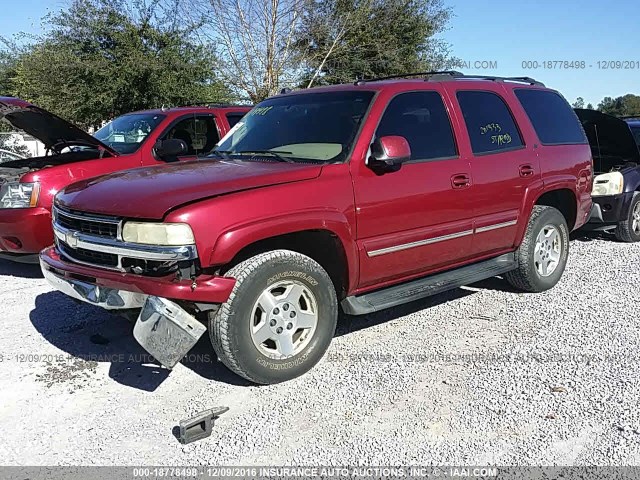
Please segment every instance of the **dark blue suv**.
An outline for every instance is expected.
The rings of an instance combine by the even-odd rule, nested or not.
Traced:
[[[640,152],[638,145],[640,138],[640,119],[626,118],[626,123],[622,119],[593,110],[575,109],[576,113],[582,123],[591,147],[594,164],[594,177],[592,194],[593,206],[588,222],[583,228],[587,230],[601,230],[613,232],[618,240],[626,242],[640,242]]]
[[[640,149],[640,114],[639,116],[625,117],[624,119],[628,124],[633,134],[635,141]]]

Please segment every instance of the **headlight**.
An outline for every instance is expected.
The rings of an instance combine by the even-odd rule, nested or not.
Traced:
[[[123,227],[122,234],[123,240],[127,242],[154,245],[173,246],[194,245],[195,241],[193,233],[189,225],[177,223],[158,223],[136,222],[126,222]]]
[[[19,208],[25,208],[34,207],[37,205],[40,189],[38,183],[4,183],[0,189],[0,209]]]
[[[592,196],[605,196],[623,193],[624,183],[623,175],[619,172],[611,172],[605,174],[597,175],[594,179],[592,194]]]

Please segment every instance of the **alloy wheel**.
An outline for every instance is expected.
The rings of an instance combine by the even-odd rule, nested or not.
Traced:
[[[266,356],[275,359],[284,359],[294,356],[299,353],[309,344],[316,330],[318,322],[318,307],[316,299],[312,292],[301,282],[287,280],[276,283],[266,288],[259,296],[252,309],[251,336],[254,344],[259,351]]]
[[[562,238],[557,227],[549,224],[542,228],[537,237],[534,253],[534,264],[537,271],[540,276],[545,277],[551,276],[558,266],[562,251]]]

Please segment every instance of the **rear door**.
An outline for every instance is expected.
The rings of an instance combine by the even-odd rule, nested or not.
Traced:
[[[398,134],[408,140],[412,153],[411,161],[404,163],[398,171],[377,175],[362,162],[352,166],[357,218],[358,239],[360,254],[360,288],[367,287],[423,274],[465,259],[470,254],[472,234],[472,219],[471,198],[472,182],[468,160],[459,155],[449,113],[450,106],[440,86],[434,85],[432,90],[412,91],[380,96],[374,108],[384,104],[382,116],[377,120],[370,116],[369,121],[379,122],[373,138]]]
[[[465,86],[453,84],[450,87],[457,103],[456,108],[463,121],[467,134],[462,147],[464,158],[468,159],[474,181],[473,196],[474,234],[472,252],[473,256],[481,256],[511,248],[515,245],[519,216],[527,188],[532,183],[540,180],[540,166],[533,146],[526,143],[521,129],[504,97],[506,92],[499,85],[484,86],[480,89],[472,85]]]

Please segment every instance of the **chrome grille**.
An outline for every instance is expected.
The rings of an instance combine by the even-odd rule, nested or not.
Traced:
[[[119,260],[117,255],[79,248],[74,249],[62,241],[58,240],[56,243],[59,250],[63,255],[70,259],[84,264],[93,265],[110,268],[118,268],[118,264]]]
[[[66,229],[113,239],[117,239],[121,220],[114,217],[105,217],[82,214],[75,213],[62,209],[58,207],[54,207],[54,222]]]
[[[116,217],[104,216],[70,210],[54,206],[53,211],[53,227],[56,246],[61,255],[71,262],[113,270],[155,276],[165,275],[179,269],[180,263],[197,259],[196,245],[173,246],[151,245],[124,242],[122,238],[122,226],[124,219]]]

